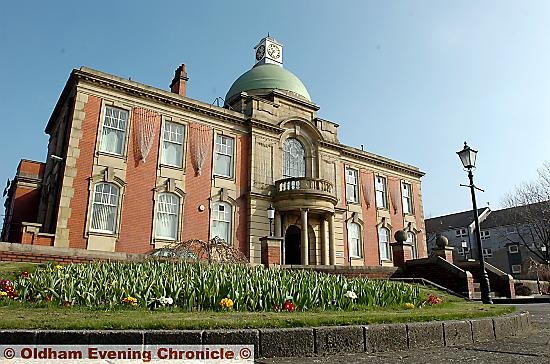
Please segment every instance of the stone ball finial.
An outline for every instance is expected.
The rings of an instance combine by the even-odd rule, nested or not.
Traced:
[[[436,242],[437,247],[442,248],[444,248],[448,246],[448,238],[443,235],[441,235],[437,237]]]
[[[398,230],[394,235],[394,237],[398,243],[402,243],[407,240],[407,233],[403,230]]]

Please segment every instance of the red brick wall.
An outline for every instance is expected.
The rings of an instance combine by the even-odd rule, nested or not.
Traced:
[[[378,234],[376,224],[377,224],[374,179],[374,172],[369,170],[361,169],[360,173],[360,177],[362,188],[369,188],[372,198],[371,205],[367,209],[367,201],[365,195],[365,191],[361,190],[363,222],[363,237],[364,259],[365,265],[372,266],[379,265],[379,255]]]
[[[156,176],[161,124],[160,115],[147,110],[140,110],[143,114],[155,120],[156,126],[155,135],[152,146],[144,163],[141,158],[138,135],[139,126],[142,120],[135,108],[132,114],[132,132],[129,139],[127,165],[125,182],[126,182],[122,207],[119,240],[115,247],[115,252],[144,253],[152,249],[151,241],[153,224],[154,202],[154,189],[156,182]]]
[[[416,220],[416,228],[421,232],[416,235],[418,252],[418,258],[427,257],[426,235],[423,215],[423,211],[421,203],[421,187],[420,183],[412,183],[414,211]]]
[[[21,160],[21,161],[18,168],[18,174],[20,174],[28,176],[33,176],[37,178],[41,178],[43,175],[45,168],[45,163],[37,162],[38,161]]]
[[[403,209],[402,205],[401,184],[401,179],[388,177],[388,197],[391,196],[390,201],[391,224],[392,226],[392,236],[390,237],[390,241],[395,241],[393,236],[395,232],[404,228],[403,221]]]
[[[69,246],[73,248],[87,249],[87,240],[84,236],[89,195],[89,179],[92,174],[92,170],[94,159],[95,145],[96,141],[98,124],[101,110],[101,99],[95,96],[90,95],[87,102],[84,106],[85,118],[82,124],[82,138],[79,143],[80,155],[77,159],[76,164],[77,172],[73,182],[74,195],[70,202],[71,216],[68,222],[69,234]]]
[[[250,147],[251,141],[250,136],[239,136],[237,139],[236,169],[237,173],[236,178],[238,199],[237,197],[238,213],[238,224],[236,228],[237,244],[238,249],[247,257],[249,258],[248,227],[248,208],[249,204],[247,199],[249,188],[249,173]]]
[[[196,175],[192,157],[191,158],[193,141],[199,139],[199,134],[190,123],[189,132],[189,140],[186,158],[186,182],[185,190],[186,194],[184,212],[184,228],[182,232],[182,241],[193,239],[209,240],[210,201],[210,194],[212,183],[211,177],[212,173],[213,129],[211,129],[207,132],[206,145],[207,154],[200,175]],[[199,211],[200,204],[206,206],[204,211]]]

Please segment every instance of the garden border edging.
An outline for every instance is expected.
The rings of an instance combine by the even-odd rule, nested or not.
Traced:
[[[314,327],[302,328],[281,328],[213,330],[0,330],[0,345],[81,345],[98,344],[121,345],[160,345],[165,344],[180,345],[243,344],[254,345],[255,358],[311,356],[330,354],[393,351],[437,347],[448,347],[502,339],[517,335],[530,329],[530,317],[528,311],[500,316],[475,319],[444,321],[417,322],[413,323]]]

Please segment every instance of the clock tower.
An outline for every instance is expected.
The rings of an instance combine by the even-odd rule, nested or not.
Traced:
[[[281,44],[277,42],[274,38],[270,37],[268,33],[268,36],[260,40],[258,44],[254,49],[256,50],[255,54],[256,64],[254,65],[269,64],[273,64],[277,65],[282,66],[282,52],[283,48]]]

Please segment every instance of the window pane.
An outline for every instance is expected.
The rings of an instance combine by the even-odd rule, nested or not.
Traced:
[[[352,169],[346,169],[346,195],[347,201],[352,202],[358,202],[357,173],[357,171]]]
[[[390,256],[389,235],[389,230],[385,228],[380,228],[379,231],[379,242],[380,256],[381,260],[391,260]]]
[[[162,238],[173,240],[177,240],[179,216],[179,197],[170,193],[161,193],[158,197],[156,220],[156,230],[155,237]]]
[[[163,137],[162,164],[164,164],[178,167],[182,167],[183,144],[184,132],[184,127],[185,126],[170,122],[165,122],[164,126]]]
[[[231,205],[223,202],[213,203],[212,220],[212,237],[218,237],[228,243],[232,243],[231,220],[232,216]]]
[[[232,177],[233,165],[233,157],[234,147],[233,149],[234,142],[233,138],[221,135],[216,136],[216,153],[215,174],[228,177]]]
[[[305,151],[303,145],[296,139],[292,138],[288,138],[283,145],[283,178],[300,177],[305,177],[305,171],[306,167],[305,160]]]
[[[126,127],[128,118],[128,112],[124,110],[106,107],[101,140],[100,145],[100,151],[120,155],[124,153]]]
[[[360,232],[360,228],[359,224],[355,223],[352,223],[348,224],[348,240],[350,252],[350,256],[355,257],[361,257],[361,245]]]
[[[92,203],[92,213],[90,229],[92,230],[110,233],[115,233],[118,203],[118,187],[112,184],[104,183],[100,183],[95,186],[94,193],[94,199]]]
[[[386,179],[383,177],[378,176],[376,179],[375,185],[376,191],[376,203],[377,207],[382,208],[386,208],[387,206],[386,189]]]

